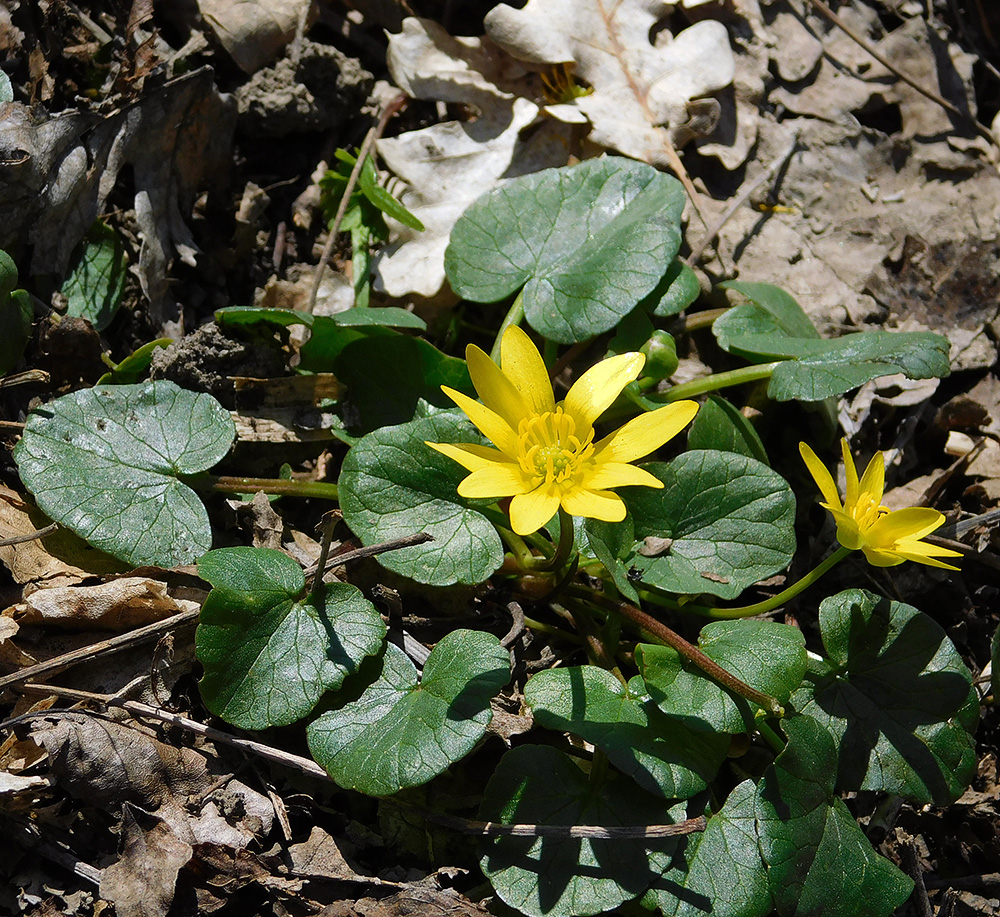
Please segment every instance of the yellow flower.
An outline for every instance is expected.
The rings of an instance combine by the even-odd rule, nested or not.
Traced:
[[[843,438],[842,447],[846,476],[846,493],[842,504],[832,476],[808,445],[800,443],[800,452],[825,501],[820,504],[831,512],[837,525],[837,537],[840,544],[850,550],[862,550],[870,564],[877,566],[894,566],[908,560],[953,570],[959,569],[935,558],[940,557],[960,557],[959,552],[932,545],[921,540],[945,522],[943,514],[931,508],[911,507],[893,511],[881,505],[885,483],[884,459],[881,451],[874,455],[860,480],[847,441]]]
[[[472,472],[459,484],[458,494],[467,498],[512,498],[509,509],[512,529],[520,535],[532,534],[550,520],[560,506],[569,514],[616,522],[626,517],[624,502],[608,489],[632,484],[660,488],[664,485],[653,475],[628,463],[652,452],[676,434],[695,416],[699,406],[694,401],[681,401],[634,418],[617,431],[595,443],[593,424],[629,383],[636,379],[646,360],[640,353],[619,354],[595,365],[574,383],[564,400],[557,405],[543,360],[526,333],[516,325],[506,329],[501,342],[501,370],[482,349],[470,344],[466,354],[470,374],[482,403],[443,385],[442,389],[497,448],[466,444],[427,443]]]

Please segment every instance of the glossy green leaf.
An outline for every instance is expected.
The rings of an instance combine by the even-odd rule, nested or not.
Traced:
[[[735,787],[720,810],[709,817],[705,831],[687,836],[669,871],[653,884],[642,903],[648,908],[658,907],[665,917],[701,917],[705,915],[724,915],[728,917],[767,917],[773,910],[766,869],[760,855],[756,821],[757,790],[752,781],[746,780]]]
[[[940,625],[913,607],[856,588],[825,599],[820,606],[820,632],[829,660],[829,670],[808,680],[792,699],[797,709],[818,721],[829,731],[839,749],[835,771],[839,790],[877,790],[905,796],[918,803],[948,804],[958,798],[974,777],[976,758],[973,734],[978,718],[978,700],[971,683],[971,675]]]
[[[611,575],[615,586],[623,597],[636,604],[639,604],[639,596],[629,576],[630,568],[623,562],[632,555],[635,546],[634,529],[632,517],[627,515],[621,523],[609,523],[594,519],[586,519],[583,524],[589,550],[605,567]]]
[[[509,679],[509,654],[492,635],[477,631],[455,630],[446,635],[432,650],[418,684],[416,667],[403,652],[391,644],[387,645],[378,677],[355,699],[349,700],[337,709],[323,712],[307,729],[310,752],[340,786],[376,796],[393,794],[404,788],[424,784],[470,752],[484,734],[492,716],[490,700]]]
[[[610,839],[546,837],[497,837],[486,842],[481,867],[504,903],[531,917],[601,914],[643,894],[668,866],[678,839]],[[628,779],[613,774],[595,788],[583,768],[562,752],[548,746],[522,745],[505,753],[487,786],[480,814],[481,819],[501,824],[576,825],[615,827],[673,823],[677,819],[664,800],[648,795]]]
[[[644,302],[653,304],[652,313],[660,317],[668,317],[676,315],[683,311],[697,300],[702,293],[698,278],[693,269],[683,262],[676,259],[652,293]]]
[[[304,573],[296,562],[280,551],[248,547],[235,547],[211,551],[198,560],[199,575],[214,586],[203,605],[196,637],[197,654],[205,672],[199,688],[207,708],[228,722],[245,729],[260,729],[292,723],[309,713],[325,691],[338,688],[346,676],[355,672],[364,658],[381,651],[386,629],[379,613],[355,587],[344,582],[325,585],[316,603],[306,594]]]
[[[68,394],[32,411],[14,454],[24,483],[47,514],[105,552],[138,566],[150,564],[168,567],[192,562],[211,547],[212,532],[202,500],[178,477],[204,471],[226,456],[236,434],[230,414],[209,394],[189,392],[166,380],[139,385],[101,386]]]
[[[684,194],[679,181],[643,163],[612,157],[588,160],[576,166],[545,170],[516,178],[479,198],[456,223],[445,256],[445,269],[453,290],[461,297],[477,302],[499,302],[523,288],[524,311],[530,325],[550,340],[571,344],[611,329],[656,287],[679,249]]]
[[[15,263],[6,252],[0,249],[0,328],[4,329],[0,337],[0,376],[10,372],[20,361],[32,331],[33,309],[28,293],[22,289],[16,289],[18,274]]]
[[[754,620],[715,621],[704,627],[699,636],[699,646],[710,658],[751,686],[785,703],[802,682],[807,662],[804,637],[798,628],[774,622]],[[702,720],[712,728],[727,733],[739,733],[747,729],[744,717],[732,696],[670,647],[641,644],[636,649],[636,661],[650,696],[661,710],[672,716]],[[759,708],[746,702],[751,714]]]
[[[749,586],[783,569],[790,561],[796,545],[794,530],[795,499],[785,479],[755,459],[732,453],[690,450],[668,464],[654,463],[643,466],[666,485],[661,489],[637,487],[623,489],[621,494],[633,518],[635,542],[631,552],[619,561],[635,580],[678,594],[708,593],[733,599]]]
[[[85,238],[83,250],[70,275],[63,284],[61,291],[67,300],[67,315],[84,318],[92,324],[96,330],[102,331],[111,323],[121,304],[126,281],[128,262],[123,243],[114,229],[99,220],[92,225]]]
[[[732,452],[748,456],[766,465],[771,465],[764,447],[756,430],[750,422],[732,403],[717,395],[710,395],[700,409],[692,422],[688,432],[688,446],[689,450],[711,449],[724,452]]]
[[[451,407],[454,403],[441,390],[442,384],[473,395],[473,388],[465,361],[443,354],[427,341],[399,334],[363,336],[345,346],[334,361],[332,371],[347,388],[343,399],[350,429],[357,434],[368,433],[380,427],[404,423],[413,419],[421,401],[440,407]]]
[[[457,495],[457,486],[468,473],[457,463],[425,445],[425,442],[483,443],[481,438],[464,416],[456,412],[443,412],[405,424],[379,429],[362,438],[347,454],[339,480],[340,503],[346,522],[366,545],[425,531],[434,537],[434,541],[380,555],[379,562],[393,571],[430,585],[477,584],[486,580],[503,562],[503,547],[495,528],[475,506]]]
[[[109,371],[100,377],[97,384],[134,384],[142,381],[148,373],[155,350],[164,349],[175,342],[169,338],[160,338],[152,341],[138,348],[116,365],[105,356],[105,361],[110,367]]]
[[[731,309],[714,323],[713,330],[721,346],[731,352],[755,361],[781,361],[774,370],[768,386],[768,395],[778,401],[791,400],[817,401],[846,392],[880,376],[902,373],[913,379],[947,376],[949,369],[949,343],[944,337],[930,332],[858,332],[832,340],[822,339],[790,294],[765,284],[729,283],[730,287],[748,295],[753,302]]]
[[[779,917],[886,917],[909,896],[913,882],[895,866],[875,852],[841,799],[834,795],[833,786],[837,754],[832,737],[808,716],[787,718],[782,724],[790,741],[775,763],[766,771],[758,789],[755,812],[758,825],[760,852],[766,865],[772,899]]]
[[[535,723],[549,729],[571,732],[601,748],[615,766],[649,792],[669,798],[685,799],[702,790],[718,771],[729,745],[728,738],[691,725],[683,719],[664,715],[648,697],[641,679],[633,679],[626,688],[611,672],[592,666],[544,670],[530,678],[525,688],[525,702],[531,709]]]

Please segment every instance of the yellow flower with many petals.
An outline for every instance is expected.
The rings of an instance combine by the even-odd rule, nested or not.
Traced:
[[[935,558],[942,557],[960,557],[959,552],[935,546],[921,540],[940,526],[946,520],[942,513],[930,508],[912,507],[891,511],[881,504],[885,483],[884,457],[880,451],[874,455],[860,480],[846,439],[842,439],[842,447],[846,476],[846,493],[842,504],[832,475],[808,445],[800,443],[800,452],[825,501],[820,504],[830,511],[837,525],[837,539],[842,546],[851,550],[862,550],[871,565],[883,567],[898,565],[908,560],[953,570],[959,569]]]
[[[641,353],[618,354],[595,365],[573,384],[564,400],[557,405],[542,357],[522,328],[510,326],[501,338],[501,369],[482,349],[470,344],[466,354],[470,375],[482,403],[443,385],[442,389],[497,448],[468,444],[427,443],[472,472],[459,485],[458,494],[467,498],[512,498],[509,509],[512,528],[519,535],[528,535],[546,524],[560,507],[571,515],[616,522],[625,518],[625,504],[610,488],[633,485],[662,488],[664,484],[648,472],[629,463],[657,449],[691,421],[699,408],[694,401],[681,401],[634,418],[612,434],[595,443],[594,423],[629,383],[636,379],[646,360]]]

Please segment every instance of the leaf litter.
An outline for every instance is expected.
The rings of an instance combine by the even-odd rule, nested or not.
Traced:
[[[0,244],[34,280],[36,325],[57,320],[50,306],[97,217],[105,218],[131,251],[120,316],[101,330],[100,347],[119,361],[152,337],[184,338],[219,306],[245,304],[270,283],[312,282],[319,220],[307,231],[293,218],[294,205],[334,147],[360,144],[380,105],[374,78],[392,82],[415,100],[395,131],[375,144],[382,164],[401,186],[400,199],[428,228],[422,235],[400,226],[373,261],[376,295],[431,316],[455,300],[446,283],[443,254],[455,221],[480,194],[515,177],[613,150],[678,172],[696,190],[688,234],[713,236],[696,268],[712,282],[735,274],[786,288],[824,329],[936,330],[949,337],[954,377],[924,387],[877,379],[841,405],[841,416],[864,438],[886,428],[895,470],[937,468],[923,480],[979,511],[983,570],[995,569],[996,524],[988,514],[999,498],[996,277],[1000,276],[1000,190],[996,141],[969,127],[969,117],[989,123],[998,108],[995,29],[970,40],[970,24],[941,3],[869,0],[839,8],[840,18],[894,64],[890,70],[809,2],[670,3],[648,0],[606,3],[482,4],[460,15],[422,7],[385,39],[373,3],[317,10],[287,2],[275,18],[260,5],[212,0],[194,24],[159,11],[149,20],[137,2],[130,16],[36,13],[63,41],[52,51],[20,2],[2,11],[16,101],[0,102],[1,200],[5,215]],[[475,860],[436,829],[416,842],[392,834],[388,807],[352,798],[306,772],[275,768],[179,727],[81,709],[52,711],[94,685],[70,669],[52,680],[67,690],[10,696],[10,715],[23,718],[4,746],[0,817],[35,855],[12,858],[2,906],[19,913],[96,913],[98,897],[124,915],[227,912],[249,898],[261,913],[283,913],[288,902],[327,915],[394,914],[414,905],[484,913],[429,864],[425,848],[436,841],[457,864]],[[70,649],[55,628],[77,629],[83,646],[100,641],[94,626],[124,633],[204,601],[163,570],[131,571],[64,531],[20,542],[46,524],[6,459],[0,508],[0,557],[7,571],[0,662],[11,672]],[[913,849],[922,869],[982,874],[998,854],[995,722],[979,735],[979,779],[958,804],[932,813],[906,808],[884,841],[901,859]],[[154,642],[90,664],[103,669],[102,697],[131,696],[199,719],[190,659]],[[931,589],[945,627],[975,671],[987,674],[995,588],[976,566],[960,602],[940,584]],[[311,425],[284,406],[279,431],[262,435],[250,464],[271,467],[279,440],[294,474],[321,480],[332,445],[308,443]],[[310,523],[280,502],[252,509],[255,541],[316,559]],[[200,345],[171,361],[194,391],[229,389],[238,372],[214,349]],[[291,349],[277,332],[253,343],[267,376],[282,376]],[[232,232],[244,182],[253,179],[268,197],[239,240]],[[36,388],[0,391],[3,421],[23,422],[29,399],[57,394]],[[241,431],[260,428],[252,394],[225,400]],[[955,909],[993,907],[989,898],[952,888],[937,897]],[[969,115],[964,122],[898,77],[897,69]],[[53,343],[40,333],[29,343],[25,365],[53,357]],[[425,791],[423,802],[443,805],[459,784]],[[435,623],[420,632],[429,644],[457,625]],[[917,417],[933,418],[935,433],[915,440]],[[81,356],[81,381],[107,369]],[[356,576],[392,589],[384,569]],[[693,375],[708,354],[681,355]],[[737,199],[743,202],[713,235],[709,231]],[[340,251],[334,265],[349,270],[349,255]],[[89,83],[80,62],[98,64]],[[857,815],[875,808],[859,797]],[[399,864],[419,863],[419,878]]]

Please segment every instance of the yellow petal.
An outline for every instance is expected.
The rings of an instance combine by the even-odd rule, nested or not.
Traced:
[[[507,422],[499,415],[488,407],[449,387],[443,385],[441,390],[456,403],[468,416],[478,429],[502,451],[509,456],[514,456],[516,452],[516,434]]]
[[[860,491],[859,496],[870,495],[876,505],[881,504],[885,485],[885,469],[884,456],[882,452],[876,452],[869,463],[860,481],[859,487]]]
[[[460,496],[472,499],[483,498],[500,498],[528,492],[532,487],[532,481],[526,478],[518,465],[511,463],[496,463],[473,472],[460,483],[457,490]]]
[[[894,553],[907,560],[941,568],[958,571],[960,568],[936,559],[938,557],[962,557],[961,553],[944,548],[917,541],[916,542],[906,539],[897,546]]]
[[[512,527],[515,533],[521,536],[531,534],[546,524],[557,511],[560,501],[559,491],[554,487],[542,486],[531,492],[513,496],[509,510]]]
[[[501,365],[504,375],[510,379],[526,403],[534,413],[539,414],[554,411],[555,405],[552,386],[542,357],[526,333],[518,326],[512,325],[505,331],[501,341]]]
[[[809,446],[801,441],[799,447],[800,454],[819,489],[826,503],[831,509],[835,508],[839,510],[843,508],[836,485],[830,472]]]
[[[934,509],[922,507],[910,507],[891,512],[878,519],[866,532],[866,540],[875,548],[888,549],[902,539],[919,539],[938,528],[945,520],[944,515]]]
[[[906,558],[895,552],[877,550],[866,545],[861,548],[867,560],[872,566],[881,567],[887,567],[899,565],[904,562]]]
[[[839,543],[850,550],[857,550],[863,547],[867,542],[856,521],[842,510],[832,509],[830,511],[837,525],[837,538]]]
[[[842,438],[841,444],[845,469],[846,487],[845,485],[844,507],[848,512],[852,512],[858,505],[859,489],[859,482],[856,467],[846,438]]]
[[[647,486],[659,489],[664,487],[663,483],[649,472],[633,465],[616,462],[602,462],[594,467],[590,474],[584,476],[580,482],[581,488],[589,490],[603,490],[623,486]]]
[[[454,460],[470,471],[474,472],[484,468],[488,468],[498,463],[504,463],[508,462],[507,456],[497,450],[473,444],[458,444],[426,442],[425,444]]]
[[[484,351],[474,345],[469,345],[466,350],[466,358],[471,379],[481,399],[486,406],[504,419],[513,430],[517,430],[520,422],[532,409],[512,382]]]
[[[645,358],[641,353],[627,353],[608,358],[598,363],[585,372],[571,387],[564,402],[564,408],[581,426],[592,426],[599,416],[612,404],[627,385],[636,379],[644,364]]]
[[[562,505],[565,510],[572,515],[593,518],[609,522],[619,522],[625,518],[626,510],[624,503],[618,495],[607,491],[581,490],[575,490],[563,496]]]
[[[680,401],[641,415],[632,419],[616,431],[603,439],[595,447],[595,461],[630,462],[647,455],[658,448],[674,436],[691,421],[699,409],[699,405],[693,401]]]

